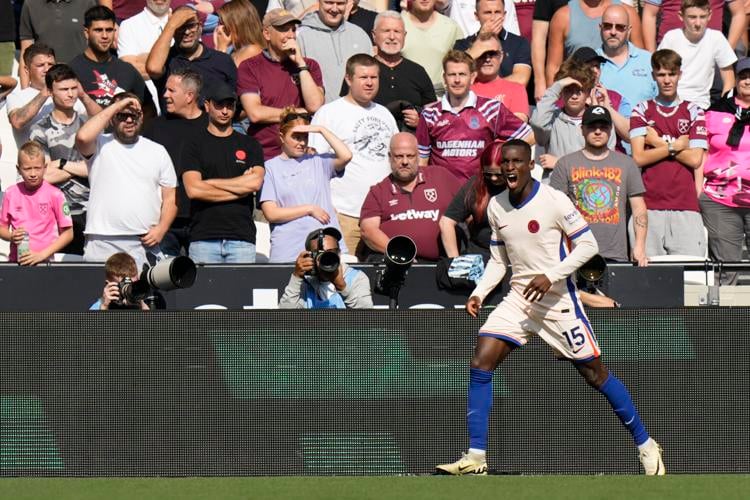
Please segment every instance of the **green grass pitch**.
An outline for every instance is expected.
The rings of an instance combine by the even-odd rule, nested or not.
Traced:
[[[0,478],[0,498],[18,500],[36,499],[73,500],[142,500],[151,499],[166,500],[303,499],[307,500],[332,499],[382,500],[387,499],[464,499],[468,500],[499,499],[529,500],[534,499],[601,499],[606,500],[685,499],[750,499],[750,475],[676,475],[656,478],[639,476],[499,476],[458,478],[430,476],[408,477],[311,477],[237,478],[104,478],[88,479],[66,478]]]

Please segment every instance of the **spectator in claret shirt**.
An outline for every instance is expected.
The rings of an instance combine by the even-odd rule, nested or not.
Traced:
[[[441,100],[426,107],[422,112],[416,134],[419,146],[420,164],[424,166],[431,164],[444,167],[460,180],[465,180],[475,174],[479,167],[479,155],[489,143],[498,138],[505,140],[517,138],[533,143],[533,135],[530,127],[499,102],[485,97],[479,97],[470,89],[476,78],[475,62],[467,53],[452,50],[443,58],[444,78],[446,93]]]
[[[371,187],[361,211],[360,224],[364,245],[360,245],[357,254],[361,260],[382,258],[389,240],[398,235],[406,235],[415,242],[417,249],[417,257],[422,260],[435,261],[442,255],[446,255],[441,242],[439,221],[460,187],[460,182],[444,168],[438,167],[425,168],[418,165],[417,142],[413,135],[405,132],[397,133],[391,140],[389,158],[392,173],[382,181]]]
[[[314,113],[324,104],[323,79],[319,64],[315,60],[303,57],[296,40],[296,31],[300,21],[289,12],[282,9],[272,9],[263,17],[263,36],[268,48],[261,53],[242,62],[238,70],[238,92],[241,104],[251,122],[246,132],[255,138],[262,146],[265,160],[278,155],[281,151],[278,138],[280,120],[283,109],[288,106],[294,106],[299,113]]]

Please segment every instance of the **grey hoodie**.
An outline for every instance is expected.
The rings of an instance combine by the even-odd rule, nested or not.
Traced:
[[[339,97],[344,77],[346,62],[353,54],[364,53],[372,55],[372,43],[368,35],[359,27],[347,21],[343,22],[336,30],[329,27],[322,22],[317,12],[312,12],[305,16],[297,34],[297,42],[304,56],[316,60],[321,67],[324,85],[326,102],[331,102]]]
[[[538,103],[529,123],[534,132],[536,143],[546,148],[546,153],[559,157],[581,150],[586,145],[581,130],[581,120],[571,117],[555,105],[561,96],[562,88],[559,82],[555,82],[545,93]],[[616,140],[614,129],[610,135],[608,146],[610,150],[615,150]]]

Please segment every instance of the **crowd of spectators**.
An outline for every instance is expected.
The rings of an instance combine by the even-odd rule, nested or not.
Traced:
[[[322,228],[336,228],[335,249],[352,262],[381,258],[390,237],[403,233],[416,241],[418,261],[435,262],[468,254],[487,259],[489,232],[484,215],[488,199],[504,189],[499,143],[519,138],[535,146],[536,178],[566,192],[598,234],[607,259],[647,265],[649,259],[667,253],[739,261],[750,226],[749,163],[750,88],[746,4],[739,0],[489,0],[318,0],[64,0],[0,0],[0,91],[19,153],[19,186],[5,186],[0,235],[11,243],[10,259],[27,265],[52,258],[52,251],[80,255],[85,261],[102,262],[117,251],[131,254],[137,265],[171,255],[188,255],[199,263],[256,263],[256,221],[270,225],[270,261],[300,265],[300,253],[310,249],[308,234]],[[43,183],[25,173],[43,151]],[[33,258],[22,258],[18,250],[25,234]],[[45,187],[37,207],[32,202],[37,184]],[[16,27],[13,10],[22,4]],[[19,225],[35,219],[36,229]]]

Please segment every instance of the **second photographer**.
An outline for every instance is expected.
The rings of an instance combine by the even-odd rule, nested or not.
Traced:
[[[340,253],[339,242],[343,236],[337,228],[327,227],[310,233],[305,240],[305,251],[298,256],[295,262],[295,268],[280,300],[279,307],[289,309],[373,308],[369,279],[364,273],[351,267],[340,261]]]

